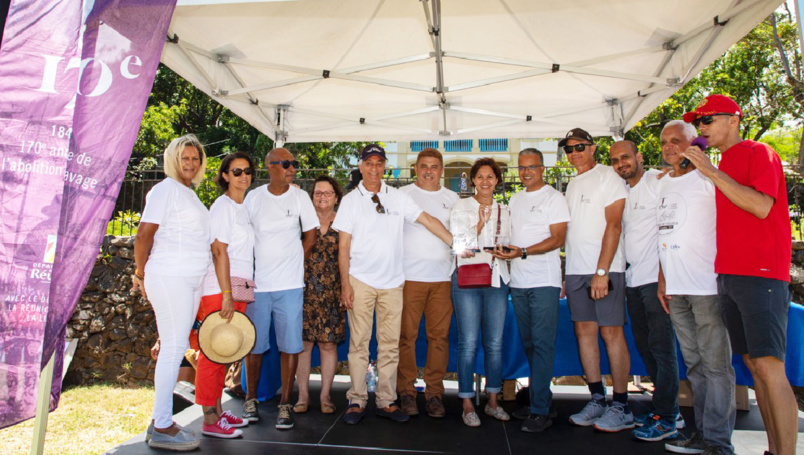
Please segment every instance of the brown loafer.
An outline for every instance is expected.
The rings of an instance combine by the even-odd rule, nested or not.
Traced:
[[[297,403],[293,408],[293,412],[298,414],[301,413],[306,413],[308,410],[308,403]]]
[[[407,415],[412,416],[418,416],[419,412],[415,396],[406,394],[400,396],[400,407]]]
[[[336,410],[336,409],[335,405],[326,403],[325,403],[321,405],[321,410],[322,414],[334,414]]]
[[[427,401],[426,410],[429,417],[436,418],[445,418],[445,409],[442,402],[441,398],[437,396],[431,396]]]

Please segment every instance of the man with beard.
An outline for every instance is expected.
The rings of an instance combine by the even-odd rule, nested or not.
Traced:
[[[658,171],[645,171],[642,164],[642,155],[632,141],[621,141],[613,143],[609,152],[612,166],[619,176],[625,180],[628,191],[623,218],[623,240],[626,263],[626,301],[635,343],[654,385],[653,411],[634,417],[639,428],[633,431],[635,437],[642,440],[655,441],[675,437],[678,427],[683,428],[684,422],[679,412],[677,401],[679,382],[675,335],[669,315],[665,312],[658,298],[659,255],[657,246],[658,228],[656,220],[656,212],[658,204]]]

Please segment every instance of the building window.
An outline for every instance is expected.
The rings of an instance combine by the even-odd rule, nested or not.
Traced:
[[[419,152],[426,148],[438,149],[438,141],[410,141],[410,148],[411,152]]]
[[[481,152],[503,152],[508,150],[508,139],[479,139],[479,147]]]
[[[444,141],[445,152],[471,152],[473,145],[473,140],[466,139],[464,140],[460,140]]]

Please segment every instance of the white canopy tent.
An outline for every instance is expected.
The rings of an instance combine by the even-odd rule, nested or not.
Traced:
[[[487,137],[556,138],[578,125],[599,136],[620,136],[735,43],[778,7],[783,0],[338,0],[248,1],[178,0],[162,59],[167,66],[278,142],[369,140],[444,140]]]

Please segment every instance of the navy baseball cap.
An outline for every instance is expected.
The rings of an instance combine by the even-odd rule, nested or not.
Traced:
[[[377,156],[381,158],[381,159],[385,161],[387,160],[385,151],[382,147],[377,144],[369,144],[362,150],[360,160],[363,161],[367,159],[372,156]]]

